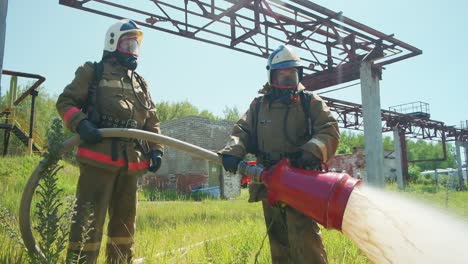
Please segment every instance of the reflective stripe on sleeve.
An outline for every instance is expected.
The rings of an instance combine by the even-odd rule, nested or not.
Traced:
[[[67,124],[68,125],[70,117],[76,113],[82,111],[78,108],[76,107],[72,107],[66,111],[64,115],[64,119],[63,117],[65,124]]]

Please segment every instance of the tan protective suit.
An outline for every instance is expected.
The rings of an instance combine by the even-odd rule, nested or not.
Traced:
[[[274,165],[282,158],[287,157],[293,162],[299,159],[302,151],[308,151],[315,157],[324,162],[328,161],[334,154],[337,148],[340,136],[337,122],[324,102],[318,95],[311,94],[310,107],[310,120],[307,119],[298,95],[289,105],[276,101],[271,102],[263,96],[255,99],[251,104],[249,109],[235,125],[232,132],[230,141],[219,153],[232,155],[242,158],[249,152],[257,155],[257,162],[267,167]],[[320,230],[316,222],[291,208],[287,207],[270,206],[266,200],[267,188],[261,183],[251,183],[249,187],[250,197],[249,202],[263,201],[264,215],[269,237],[273,263],[327,263],[327,257],[320,236]],[[308,122],[310,123],[311,136],[307,136]],[[297,90],[304,90],[304,87],[300,84]]]
[[[71,227],[68,259],[79,257],[81,262],[95,263],[99,252],[106,213],[109,213],[107,248],[107,263],[125,263],[130,261],[132,257],[133,238],[135,231],[137,192],[137,178],[148,170],[149,161],[143,152],[142,144],[137,144],[135,140],[123,139],[111,139],[105,138],[102,142],[92,145],[81,142],[76,154],[80,165],[80,176],[77,188],[77,213]],[[117,63],[105,62],[102,77],[96,89],[96,108],[100,117],[99,128],[110,127],[127,127],[160,133],[159,121],[155,107],[148,93],[144,91],[139,83],[126,68]],[[57,109],[65,124],[72,131],[76,131],[78,124],[87,117],[81,110],[87,100],[89,88],[94,78],[94,63],[88,62],[77,69],[74,80],[67,86],[59,97],[56,105]],[[149,143],[149,149],[162,151],[164,146],[157,144]],[[149,89],[146,82],[142,80],[146,89]],[[89,237],[83,242],[83,236]],[[146,108],[141,103],[146,104]]]

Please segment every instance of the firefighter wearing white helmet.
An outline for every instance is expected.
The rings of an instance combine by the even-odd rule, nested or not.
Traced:
[[[143,37],[143,32],[134,21],[128,19],[124,19],[119,21],[111,26],[108,30],[105,37],[103,58],[106,58],[110,56],[116,56],[120,62],[131,70],[135,70],[137,66],[137,59],[139,55],[140,51],[140,47]]]
[[[147,82],[135,71],[139,54],[143,33],[135,22],[127,19],[119,21],[111,26],[105,35],[104,53],[101,61],[97,63],[87,62],[78,68],[71,83],[67,85],[57,101],[56,107],[65,124],[70,130],[79,134],[81,141],[76,154],[80,167],[80,176],[77,188],[77,212],[71,225],[67,263],[96,263],[102,238],[106,214],[110,214],[107,229],[107,245],[106,249],[107,263],[130,263],[133,256],[133,239],[135,232],[137,192],[137,178],[148,171],[155,172],[161,167],[163,145],[121,138],[102,138],[98,128],[126,128],[139,129],[161,134],[160,125],[155,106],[151,98]]]
[[[268,82],[258,93],[263,94],[253,100],[248,110],[234,126],[231,134],[231,138],[219,153],[222,157],[223,165],[226,171],[236,172],[238,164],[247,153],[255,154],[258,164],[268,168],[273,167],[278,161],[285,158],[289,159],[292,165],[304,169],[319,169],[322,162],[326,162],[333,157],[338,145],[340,135],[336,119],[331,114],[328,107],[320,97],[308,91],[301,84],[303,69],[299,56],[290,47],[282,45],[269,56],[267,64]],[[327,255],[324,248],[317,223],[303,214],[287,206],[281,207],[270,205],[266,199],[267,190],[263,183],[249,183],[250,202],[262,201],[266,226],[270,243],[272,263],[327,263]]]
[[[303,73],[303,66],[301,62],[300,57],[288,46],[282,45],[277,49],[269,56],[268,61],[267,69],[268,77],[268,83],[272,86],[276,88],[285,89],[297,89],[297,86],[302,79]],[[280,79],[278,75],[278,70],[285,69],[291,70],[293,74],[288,78],[284,79]]]

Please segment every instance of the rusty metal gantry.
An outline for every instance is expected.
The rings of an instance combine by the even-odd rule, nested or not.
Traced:
[[[117,1],[95,0],[59,0],[60,4],[116,19],[130,18],[145,27],[223,47],[265,58],[282,43],[295,46],[301,58],[306,64],[303,83],[308,90],[315,90],[354,80],[359,79],[359,65],[361,61],[373,61],[377,72],[383,66],[421,54],[422,51],[404,42],[394,38],[393,34],[385,34],[342,15],[342,12],[335,12],[306,0],[155,0],[139,1],[121,0]]]
[[[142,26],[179,36],[227,48],[266,59],[272,51],[282,44],[294,45],[305,65],[303,85],[309,90],[315,90],[355,80],[360,78],[360,64],[364,61],[372,61],[374,73],[380,74],[383,66],[421,54],[421,50],[395,38],[393,34],[385,34],[342,15],[342,12],[336,12],[306,0],[154,0],[140,1],[120,0],[116,1],[96,0],[59,0],[60,4],[85,11],[117,19],[130,18]],[[420,118],[382,109],[383,133],[398,128],[402,146],[405,150],[405,135],[426,139],[441,139],[443,143],[454,140],[468,142],[468,130],[445,126],[443,122]],[[331,109],[337,114],[340,125],[345,128],[361,130],[363,121],[362,105],[328,98],[324,98]]]
[[[427,118],[416,117],[412,115],[381,109],[382,127],[382,132],[391,132],[396,127],[402,130],[403,134],[416,138],[428,140],[441,140],[442,142],[451,141],[468,142],[468,128],[460,128],[445,125],[444,122],[432,120]],[[344,128],[356,130],[362,130],[363,126],[363,118],[362,105],[350,102],[344,101],[322,96],[322,97],[333,112],[337,113],[337,119],[341,126]]]
[[[396,129],[399,135],[399,143],[402,150],[402,171],[405,182],[408,182],[408,163],[431,161],[444,161],[447,157],[446,142],[453,141],[468,143],[468,127],[461,126],[460,128],[445,125],[444,122],[432,120],[427,118],[381,109],[382,132],[390,132]],[[350,102],[335,99],[322,96],[331,111],[337,113],[337,120],[340,126],[344,128],[356,130],[363,130],[363,116],[362,105]],[[406,137],[410,137],[427,140],[437,140],[442,142],[442,156],[438,158],[418,160],[408,160],[407,151]]]

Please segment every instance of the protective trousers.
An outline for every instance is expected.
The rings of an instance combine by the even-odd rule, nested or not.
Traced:
[[[80,164],[80,176],[77,189],[77,199],[76,214],[71,225],[70,240],[67,257],[67,263],[83,263],[92,264],[96,263],[99,253],[106,213],[110,215],[107,229],[108,237],[106,251],[107,263],[130,263],[132,258],[132,247],[134,243],[133,239],[135,231],[137,192],[137,181],[138,175],[133,174],[129,174],[125,167],[113,171],[84,164]]]
[[[315,221],[295,210],[289,207],[270,206],[267,201],[262,201],[265,221],[267,226],[273,264],[277,264],[292,263],[296,264],[309,263],[319,264],[328,263],[326,253],[322,241],[319,227]]]

